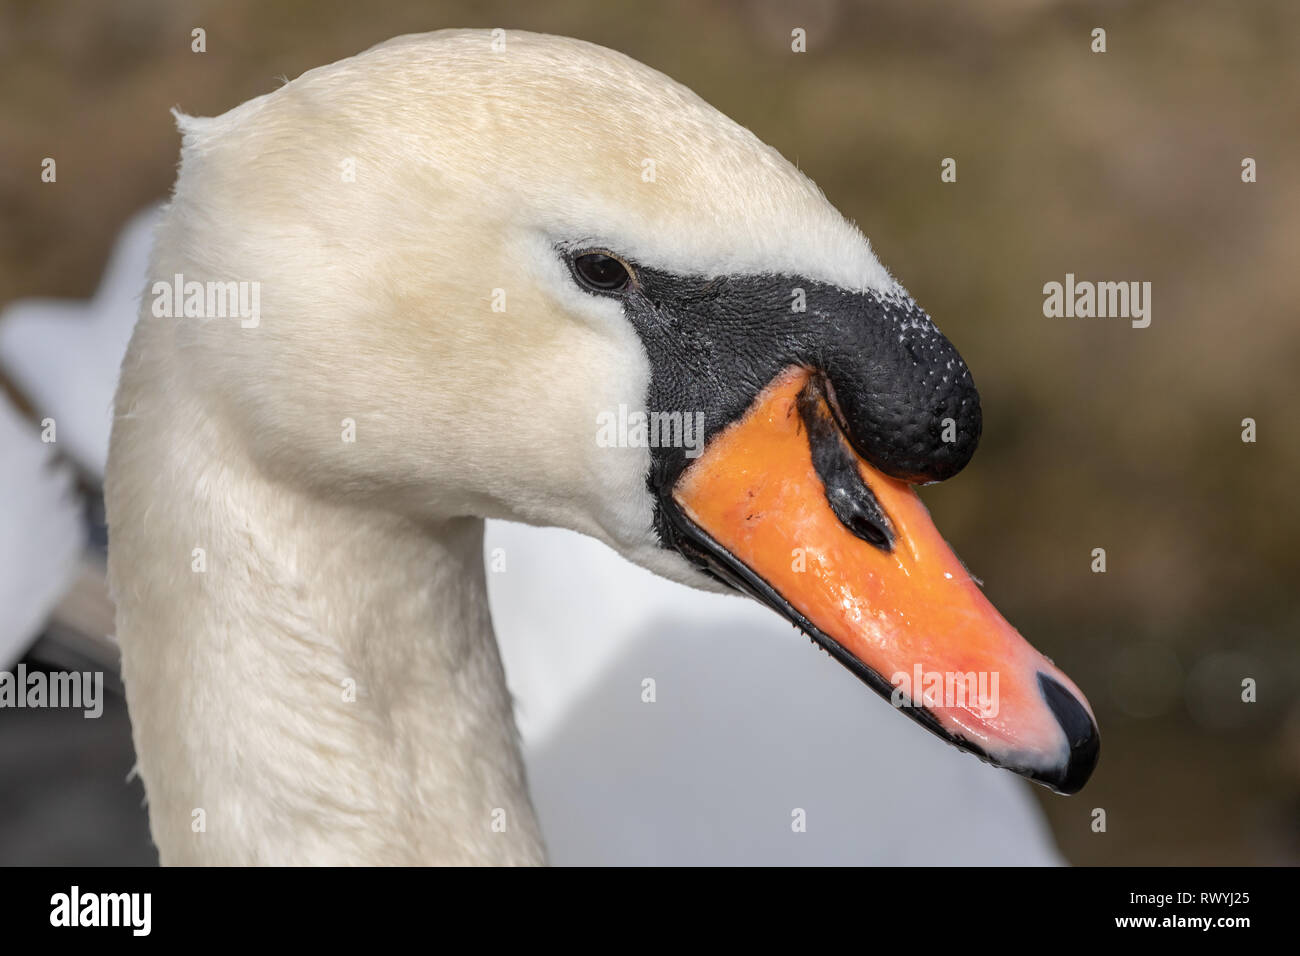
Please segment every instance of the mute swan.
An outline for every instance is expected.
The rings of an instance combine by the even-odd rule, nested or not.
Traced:
[[[489,520],[485,534],[491,615],[515,709],[530,787],[551,861],[563,864],[915,863],[1048,865],[1061,863],[1042,815],[1019,780],[954,753],[938,738],[918,732],[861,691],[860,683],[790,639],[790,627],[757,603],[677,585],[628,563],[591,538],[563,530]],[[88,490],[102,483],[108,446],[112,393],[148,275],[152,238],[160,208],[135,215],[121,232],[94,300],[22,300],[0,312],[0,366],[28,397],[37,419],[51,417],[59,422],[58,445],[76,460]],[[117,665],[111,612],[66,596],[56,610],[56,635],[91,639]],[[17,524],[8,524],[5,545],[22,558],[4,577],[20,583],[35,565]],[[792,833],[789,816],[797,806],[810,818],[807,829]],[[643,699],[642,683],[652,675],[658,686],[654,707]],[[77,580],[96,592],[104,589],[97,568]],[[47,544],[54,540],[49,516],[32,524]],[[107,773],[102,787],[119,786],[126,764]],[[13,593],[29,601],[40,592],[23,583]],[[141,860],[146,851],[122,844],[117,851]],[[75,551],[78,528],[70,523],[69,552]],[[43,571],[34,580],[54,584]],[[76,502],[65,501],[72,521]]]
[[[631,565],[591,538],[562,530],[489,520],[485,534],[491,615],[515,709],[529,781],[550,860],[560,864],[835,863],[1059,864],[1060,860],[1039,810],[1019,780],[954,753],[861,693],[860,683],[790,639],[789,625],[755,602],[683,587]],[[0,365],[35,407],[34,417],[58,420],[58,446],[75,458],[88,490],[102,482],[108,445],[112,393],[147,278],[159,208],[134,215],[117,240],[93,301],[22,300],[0,312]],[[112,613],[65,596],[57,609],[55,634],[98,640],[113,633]],[[27,582],[33,544],[10,522],[3,546],[20,559],[4,574],[15,598],[44,600]],[[58,539],[48,513],[28,505],[27,513],[44,515],[30,526],[47,545]],[[77,549],[76,502],[61,498],[68,512],[69,554]],[[101,591],[97,555],[78,582]],[[796,806],[807,812],[809,827],[794,834],[787,819]],[[643,700],[642,683],[651,675],[657,682],[655,706]],[[117,852],[143,859],[119,828]],[[119,786],[125,765],[108,772],[101,787]],[[42,571],[31,579],[53,587],[63,581]],[[102,639],[101,650],[116,662],[116,644]],[[34,501],[30,486],[10,500]],[[42,466],[39,482],[57,477]]]
[[[906,482],[946,478],[966,464],[979,436],[978,399],[962,360],[815,187],[780,156],[671,80],[623,56],[577,41],[512,32],[451,31],[400,38],[303,77],[214,119],[184,118],[181,175],[159,231],[148,292],[121,371],[106,482],[112,583],[134,739],[163,863],[537,863],[544,859],[486,603],[481,519],[503,518],[582,531],[658,575],[706,589],[743,589],[786,615],[877,691],[899,672],[998,673],[998,713],[937,698],[903,711],[960,747],[1067,792],[1082,786],[1096,760],[1096,727],[1080,692],[994,612],[947,549]],[[597,424],[621,407],[704,415],[706,448],[597,442]],[[159,298],[176,282],[260,283],[260,318],[168,317]]]

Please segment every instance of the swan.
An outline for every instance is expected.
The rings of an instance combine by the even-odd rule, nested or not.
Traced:
[[[656,575],[702,589],[742,591],[777,611],[905,713],[950,743],[1066,793],[1080,789],[1097,761],[1097,727],[1083,693],[995,612],[930,522],[911,485],[952,476],[971,458],[980,430],[978,395],[957,352],[876,259],[867,242],[788,161],[678,84],[627,57],[577,40],[513,32],[447,31],[399,38],[304,76],[213,119],[181,116],[181,172],[157,233],[149,284],[120,372],[105,482],[117,640],[152,833],[163,863],[537,864],[546,861],[487,603],[482,521],[495,518],[580,531]],[[704,419],[703,441],[598,440],[597,424],[625,409]],[[902,679],[997,674],[996,699],[952,702],[928,685],[898,697]],[[258,284],[259,317],[206,314],[191,285]],[[160,308],[174,279],[187,301]]]
[[[576,864],[912,863],[1058,865],[1061,861],[1041,812],[1019,780],[971,759],[956,759],[939,737],[921,734],[862,693],[855,677],[810,655],[779,617],[757,603],[681,586],[628,563],[596,540],[570,531],[489,520],[485,532],[490,613],[512,696],[528,779],[551,863]],[[0,312],[0,370],[23,394],[34,420],[57,420],[58,444],[77,465],[87,501],[64,499],[70,516],[82,507],[93,514],[106,463],[113,389],[147,279],[158,206],[132,216],[115,243],[99,290],[91,300],[19,300]],[[37,485],[26,484],[10,498],[25,501],[37,536],[26,538],[19,523],[6,524],[4,546],[16,559],[3,576],[16,602],[40,599],[39,584],[65,590],[44,636],[96,652],[102,668],[118,671],[118,654],[97,543],[83,552],[83,572],[71,586],[37,568],[32,549],[57,542],[57,521],[40,507]],[[795,834],[783,818],[798,806],[812,818],[810,827]],[[649,707],[640,690],[647,674],[656,678],[661,706]],[[12,659],[37,632],[27,627]],[[102,784],[118,783],[129,767],[124,765]],[[43,465],[35,478],[43,483],[55,474]],[[69,551],[76,551],[79,530],[73,522]],[[883,767],[906,770],[882,778]]]
[[[490,611],[515,709],[530,790],[552,863],[567,864],[861,863],[902,864],[923,862],[1056,865],[1062,862],[1037,806],[1017,780],[973,760],[958,760],[939,738],[921,734],[863,695],[854,676],[810,656],[776,615],[756,603],[678,585],[622,560],[593,538],[558,529],[489,520],[485,531]],[[58,444],[78,466],[87,502],[66,498],[70,554],[78,547],[77,509],[94,512],[106,462],[113,388],[147,280],[157,206],[131,217],[115,244],[93,300],[21,300],[0,312],[0,369],[22,392],[35,418],[58,421]],[[33,549],[58,543],[57,520],[41,506],[38,488],[57,474],[43,465],[10,498],[24,501],[33,522],[4,525],[5,575],[13,609],[41,600],[41,586],[64,591],[45,637],[74,639],[116,673],[118,655],[97,544],[83,552],[83,572],[72,586],[41,569]],[[813,824],[796,835],[782,819],[796,806],[805,809]],[[649,708],[640,691],[647,674],[655,677],[663,707]],[[11,661],[39,630],[24,626]],[[906,768],[883,781],[880,768]],[[127,765],[103,784],[120,782]]]

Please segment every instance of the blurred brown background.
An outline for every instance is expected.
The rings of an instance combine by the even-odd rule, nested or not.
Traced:
[[[1292,488],[1300,455],[1295,433],[1300,362],[1300,3],[1277,2],[1072,2],[1041,0],[770,3],[732,0],[650,3],[385,0],[373,3],[156,0],[71,3],[2,0],[0,25],[0,305],[21,296],[87,297],[94,291],[112,240],[128,216],[169,191],[179,147],[168,108],[203,116],[222,112],[288,78],[398,34],[463,25],[566,33],[616,48],[677,78],[797,162],[871,238],[881,258],[954,341],[974,371],[985,405],[982,449],[960,479],[925,493],[938,522],[1001,610],[1088,692],[1104,731],[1101,765],[1091,785],[1074,799],[1039,793],[1064,853],[1076,864],[1293,863],[1300,861],[1300,662],[1297,644],[1300,517]],[[1122,319],[1045,319],[1042,286],[1073,271],[1079,279],[1151,281],[1154,320],[1141,331]],[[1257,679],[1259,702],[1240,703],[1242,677]],[[58,183],[40,183],[44,156],[58,159]],[[958,182],[940,183],[941,158],[957,159]],[[1106,28],[1108,53],[1092,54],[1090,30]],[[807,29],[807,54],[790,52],[792,28]],[[1258,443],[1240,441],[1242,418],[1258,420]],[[1091,573],[1091,550],[1107,549],[1108,573]],[[207,29],[207,53],[190,52],[192,28]],[[1241,160],[1257,159],[1258,183],[1241,182]],[[1107,833],[1090,832],[1094,807],[1107,809]]]

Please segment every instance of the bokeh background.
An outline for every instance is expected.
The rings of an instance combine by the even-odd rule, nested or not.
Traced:
[[[137,209],[167,196],[179,147],[169,108],[213,116],[294,76],[397,34],[468,25],[569,34],[618,49],[675,77],[797,162],[871,239],[879,255],[954,342],[974,371],[984,401],[985,433],[977,457],[959,479],[924,492],[937,522],[1004,614],[1088,691],[1104,734],[1101,765],[1083,796],[1067,801],[1035,788],[1063,853],[1074,864],[1271,864],[1300,862],[1300,650],[1297,646],[1300,512],[1296,505],[1300,351],[1300,5],[1293,2],[991,0],[986,3],[681,1],[654,3],[384,0],[371,3],[157,0],[70,3],[0,0],[0,305],[28,296],[83,298],[93,295],[114,237]],[[24,786],[64,795],[20,829],[54,863],[93,808],[111,803],[126,827],[142,828],[138,789],[107,787],[99,755],[130,747],[120,711],[85,737],[79,720],[67,724],[59,759],[35,745],[34,716],[0,713],[0,819],[32,801]],[[1070,272],[1082,279],[1151,281],[1154,320],[1141,331],[1120,320],[1044,318],[1042,286]],[[1085,812],[1106,808],[1108,834],[1091,833]],[[40,183],[40,160],[58,157],[58,184]],[[1258,703],[1240,703],[1242,677],[1258,681]],[[957,159],[957,183],[940,183],[942,158]],[[1090,30],[1106,28],[1108,52],[1092,54]],[[1258,161],[1258,183],[1241,182],[1242,158]],[[192,28],[207,30],[207,53],[190,52]],[[790,52],[792,28],[807,30],[807,53]],[[1091,573],[1091,550],[1106,548],[1108,572]],[[1242,443],[1241,420],[1257,420],[1258,442]]]

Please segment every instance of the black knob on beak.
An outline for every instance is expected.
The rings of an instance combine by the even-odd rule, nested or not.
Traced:
[[[824,355],[824,366],[833,390],[833,401],[846,435],[860,455],[877,468],[895,478],[919,483],[944,480],[956,474],[969,462],[978,444],[982,426],[979,396],[965,362],[924,311],[905,295],[881,296],[869,293],[853,296],[839,317],[833,342]]]

